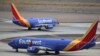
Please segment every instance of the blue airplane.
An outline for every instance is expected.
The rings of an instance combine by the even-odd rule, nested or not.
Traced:
[[[14,49],[16,49],[16,52],[18,52],[18,49],[28,49],[26,50],[30,53],[38,53],[40,49],[41,50],[44,50],[46,54],[49,54],[48,50],[49,51],[55,51],[55,54],[59,54],[59,51],[76,51],[86,49],[88,49],[96,45],[96,41],[97,37],[96,34],[98,23],[100,21],[96,20],[90,27],[87,31],[82,37],[83,38],[77,38],[73,40],[69,39],[64,40],[66,39],[62,39],[48,38],[40,38],[28,37],[16,38],[11,40],[8,44],[10,46]]]
[[[47,17],[39,18],[32,18],[26,19],[20,15],[20,14],[14,4],[12,2],[11,6],[11,10],[13,15],[13,19],[12,22],[17,25],[25,27],[27,27],[29,31],[30,30],[33,28],[38,28],[38,30],[41,30],[42,27],[46,29],[51,29],[57,25],[58,24],[59,24],[58,20],[53,18],[48,17],[46,18]]]

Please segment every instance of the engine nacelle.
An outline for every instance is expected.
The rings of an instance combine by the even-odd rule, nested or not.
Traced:
[[[33,47],[28,47],[27,50],[27,52],[32,53],[38,53],[39,49],[35,47],[31,46]]]
[[[52,29],[54,26],[50,24],[50,25],[45,26],[46,29]]]

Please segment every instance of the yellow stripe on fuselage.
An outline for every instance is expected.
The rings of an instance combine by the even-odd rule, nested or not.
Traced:
[[[67,51],[80,42],[80,40],[78,39],[76,39],[74,40],[62,50]]]
[[[25,23],[27,27],[31,27],[30,26],[29,22],[22,17],[21,16],[21,20]]]

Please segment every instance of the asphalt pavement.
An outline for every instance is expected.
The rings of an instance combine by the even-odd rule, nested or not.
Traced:
[[[20,27],[10,23],[8,23],[4,21],[2,22],[0,22],[0,55],[3,56],[99,56],[100,50],[100,45],[96,45],[96,46],[90,49],[86,50],[77,51],[73,52],[60,52],[62,53],[58,55],[54,55],[52,51],[50,55],[43,54],[45,53],[42,51],[39,52],[39,54],[35,54],[27,53],[27,51],[25,50],[19,50],[21,51],[17,53],[16,51],[9,46],[8,45],[7,43],[12,39],[17,37],[21,37],[25,36],[38,38],[38,37],[53,38],[70,39],[74,39],[78,37],[80,37],[85,33],[87,29],[90,25],[92,23],[79,23],[81,24],[77,23],[62,23],[53,29],[51,30],[45,30],[39,31],[36,29],[34,29],[30,31],[27,30],[27,28]],[[97,41],[100,41],[100,23],[97,31],[98,39]]]

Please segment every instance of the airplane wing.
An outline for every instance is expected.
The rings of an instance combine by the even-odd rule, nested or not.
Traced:
[[[12,23],[12,20],[7,19],[3,18],[0,18],[0,22]]]
[[[100,42],[96,42],[97,45],[100,44]]]
[[[51,48],[40,46],[31,46],[31,48],[36,48],[40,50],[53,50]],[[29,46],[29,48],[30,48],[30,47]]]
[[[6,18],[0,18],[0,22],[9,22],[12,21]]]
[[[29,47],[27,48],[27,52],[32,53],[36,53],[40,50],[44,50],[44,51],[48,50],[52,50],[53,49],[43,46],[33,46],[32,44],[32,40],[29,44]]]
[[[97,45],[100,44],[99,40],[98,42],[96,42]],[[97,35],[96,37],[97,39],[100,35]]]
[[[27,48],[27,52],[32,53],[36,53],[40,50],[45,50],[43,51],[49,50],[53,50],[51,48],[40,46],[32,46]]]
[[[8,23],[12,23],[12,21],[8,20],[10,21],[2,21]]]

